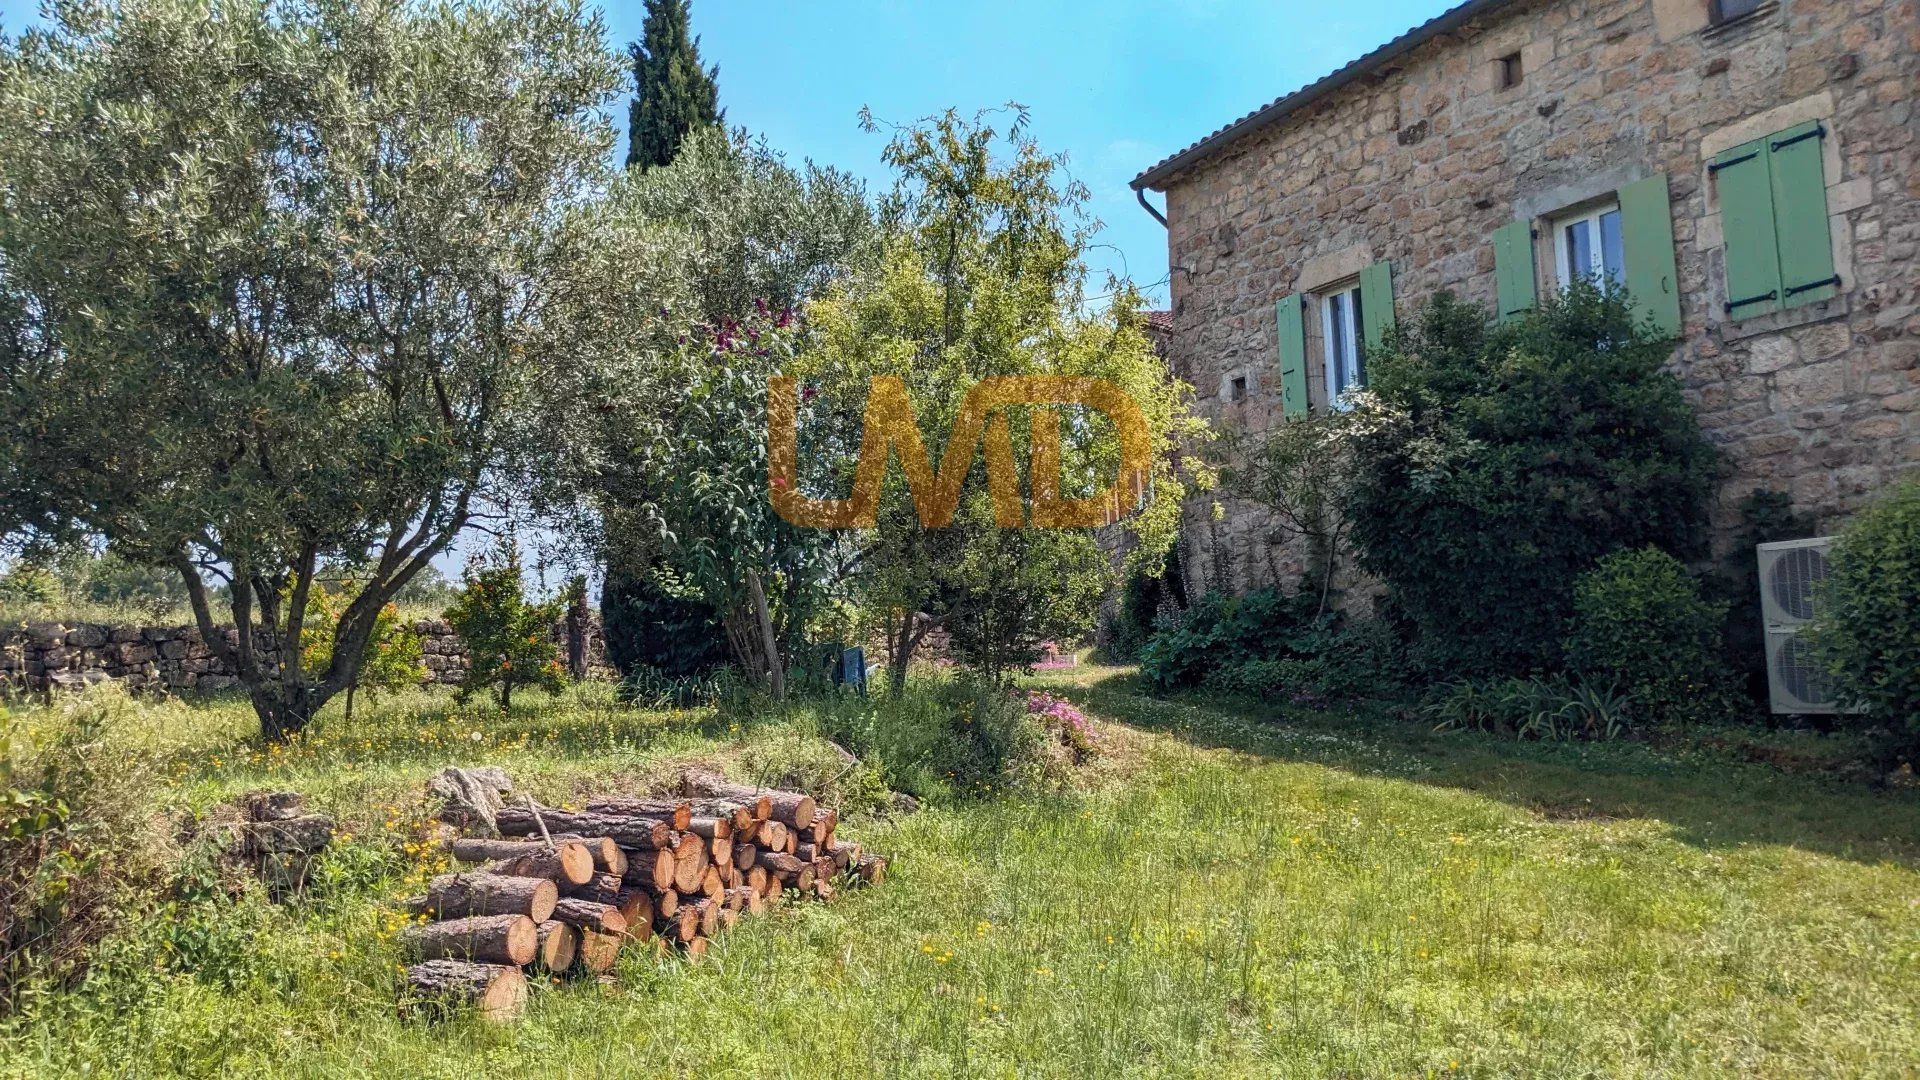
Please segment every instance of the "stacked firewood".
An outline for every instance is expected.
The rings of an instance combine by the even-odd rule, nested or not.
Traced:
[[[683,799],[613,798],[591,801],[580,812],[533,805],[503,807],[493,815],[502,839],[470,838],[452,842],[453,858],[478,868],[437,877],[409,906],[432,920],[408,927],[403,940],[418,962],[407,973],[415,996],[442,1004],[476,1004],[485,1017],[517,1016],[527,996],[524,971],[600,976],[613,967],[623,948],[679,949],[692,959],[703,956],[714,934],[789,898],[831,899],[839,885],[881,882],[887,861],[835,836],[838,815],[801,792],[760,790],[713,781],[699,797]]]

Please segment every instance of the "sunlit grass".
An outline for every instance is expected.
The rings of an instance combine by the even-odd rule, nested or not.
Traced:
[[[738,762],[803,752],[813,741],[800,720],[739,724],[708,713],[638,713],[579,697],[537,702],[506,717],[428,696],[387,701],[347,726],[330,713],[304,742],[277,752],[251,743],[228,705],[176,726],[173,789],[194,804],[253,786],[290,786],[367,824],[339,856],[332,889],[288,909],[254,911],[253,962],[218,978],[176,971],[68,997],[17,1025],[0,1051],[10,1075],[463,1076],[1160,1076],[1902,1075],[1920,1068],[1920,799],[1814,784],[1758,767],[1678,762],[1641,747],[1540,747],[1432,733],[1371,716],[1259,717],[1252,706],[1143,700],[1101,668],[1048,676],[1099,714],[1140,725],[1110,728],[1112,752],[1078,792],[947,805],[897,820],[855,819],[845,831],[896,860],[886,885],[740,923],[701,966],[630,956],[617,986],[543,986],[524,1021],[503,1029],[399,1020],[390,899],[410,887],[388,855],[419,827],[410,800],[426,774],[447,761],[498,763],[556,797],[580,783],[635,777],[690,754]]]

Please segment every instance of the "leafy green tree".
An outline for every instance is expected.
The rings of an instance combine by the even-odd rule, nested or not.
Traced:
[[[610,535],[628,549],[649,552],[648,563],[662,566],[692,596],[718,614],[730,651],[748,677],[777,694],[783,690],[787,657],[813,614],[826,603],[837,537],[826,530],[798,528],[779,517],[768,498],[768,381],[791,361],[792,317],[784,312],[688,334],[663,360],[653,376],[671,390],[655,414],[637,418],[629,438],[637,483],[625,493],[608,489],[609,521]]]
[[[461,594],[444,616],[468,650],[469,665],[455,696],[463,702],[476,692],[493,689],[502,711],[509,709],[515,687],[533,686],[552,691],[565,687],[566,676],[552,631],[564,608],[563,600],[532,602],[527,598],[517,549],[507,544],[489,559],[476,558],[468,564]]]
[[[876,268],[838,286],[808,309],[812,337],[796,369],[830,400],[860,402],[873,376],[898,376],[906,383],[930,457],[937,462],[966,392],[983,376],[1071,374],[1109,379],[1138,402],[1150,433],[1151,473],[1142,505],[1121,527],[1135,538],[1129,559],[1155,573],[1176,532],[1185,479],[1172,463],[1175,441],[1203,430],[1189,412],[1187,388],[1173,380],[1147,341],[1137,293],[1116,282],[1106,307],[1091,311],[1085,291],[1086,190],[1065,176],[1062,159],[1044,154],[1026,132],[1026,113],[1019,109],[1008,132],[950,112],[895,133],[884,155],[898,176],[890,207],[899,227]],[[875,528],[856,538],[860,569],[854,588],[866,606],[885,615],[891,681],[901,687],[913,656],[928,634],[944,626],[960,656],[997,675],[1031,661],[1040,639],[1085,633],[1115,570],[1086,528],[1009,535],[996,524],[977,461],[951,526],[925,530],[898,469],[888,475]],[[1066,497],[1085,496],[1112,483],[1119,469],[1119,441],[1104,415],[1075,411],[1062,423],[1061,490]],[[1024,472],[1033,409],[1007,410],[1014,460]],[[845,492],[853,458],[849,450],[836,489]]]
[[[609,229],[658,228],[664,236],[661,258],[674,280],[685,282],[690,296],[673,312],[672,332],[636,342],[605,371],[605,381],[580,395],[603,405],[569,430],[578,446],[591,448],[598,458],[575,472],[589,482],[569,495],[588,499],[601,513],[574,518],[607,529],[593,540],[604,549],[607,568],[602,604],[606,636],[618,667],[702,668],[727,653],[720,615],[708,607],[706,622],[694,621],[703,594],[659,588],[656,581],[675,578],[673,568],[657,564],[653,532],[628,528],[624,508],[658,502],[653,470],[636,455],[632,431],[662,410],[680,405],[648,396],[655,370],[682,347],[677,337],[695,320],[707,324],[699,338],[712,342],[715,329],[793,309],[874,258],[880,233],[860,182],[844,173],[806,163],[796,168],[762,143],[712,127],[692,131],[669,166],[630,171],[613,186],[608,207]],[[657,301],[637,306],[653,312],[664,305]]]
[[[631,294],[655,295],[640,234],[594,229],[593,198],[611,172],[609,106],[620,67],[577,0],[514,0],[455,6],[336,0],[207,5],[195,0],[52,6],[48,25],[0,44],[0,430],[20,435],[0,440],[0,533],[103,535],[124,556],[180,576],[204,639],[239,674],[269,739],[299,731],[325,700],[352,685],[384,609],[552,439],[547,388],[566,392],[629,310]],[[320,566],[364,565],[367,582],[338,616],[328,663],[316,671],[302,662],[310,596]],[[231,645],[216,620],[238,628]]]
[[[401,617],[397,605],[391,602],[382,607],[353,679],[345,691],[345,718],[351,722],[357,692],[363,690],[376,697],[379,692],[417,687],[425,676],[423,637]],[[334,629],[352,598],[363,585],[351,579],[332,582],[317,582],[308,594],[308,632],[303,642],[303,666],[308,670],[324,670],[330,663],[335,642]]]
[[[1484,313],[1442,292],[1414,323],[1368,354],[1369,389],[1354,406],[1366,418],[1348,443],[1354,459],[1346,512],[1362,567],[1388,584],[1395,602],[1417,628],[1416,658],[1446,675],[1521,673],[1559,668],[1576,579],[1611,551],[1651,546],[1686,559],[1702,550],[1716,463],[1676,377],[1662,369],[1671,352],[1669,342],[1639,332],[1627,299],[1617,291],[1578,286],[1524,316],[1496,326]]]
[[[642,40],[631,45],[629,51],[637,91],[629,109],[629,147],[626,165],[643,169],[672,163],[688,135],[701,128],[720,126],[725,112],[717,107],[717,67],[702,68],[697,38],[690,35],[690,0],[647,0]]]

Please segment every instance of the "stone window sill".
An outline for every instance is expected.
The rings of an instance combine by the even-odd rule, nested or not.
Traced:
[[[1786,330],[1845,317],[1851,312],[1846,296],[1842,295],[1829,300],[1812,303],[1786,310],[1721,324],[1722,341],[1733,342],[1760,335],[1780,332]]]

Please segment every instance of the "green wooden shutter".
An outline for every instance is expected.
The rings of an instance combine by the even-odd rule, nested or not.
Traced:
[[[1363,342],[1368,349],[1378,347],[1395,324],[1390,262],[1383,260],[1368,266],[1360,272],[1359,281],[1363,327]]]
[[[1304,308],[1302,294],[1287,295],[1276,303],[1276,310],[1283,414],[1289,419],[1305,416],[1308,410],[1308,390],[1304,328]]]
[[[1494,248],[1498,318],[1503,321],[1533,308],[1537,302],[1537,282],[1531,221],[1517,220],[1497,229],[1491,238]]]
[[[1759,140],[1723,152],[1711,165],[1718,191],[1725,244],[1726,310],[1730,319],[1738,320],[1779,310],[1780,274],[1767,140]]]
[[[1790,307],[1832,298],[1838,292],[1833,263],[1822,157],[1825,128],[1817,121],[1781,131],[1767,141],[1783,307]]]
[[[1679,337],[1681,324],[1668,180],[1663,173],[1621,187],[1616,194],[1620,205],[1626,287],[1638,317],[1650,320],[1667,337]]]

